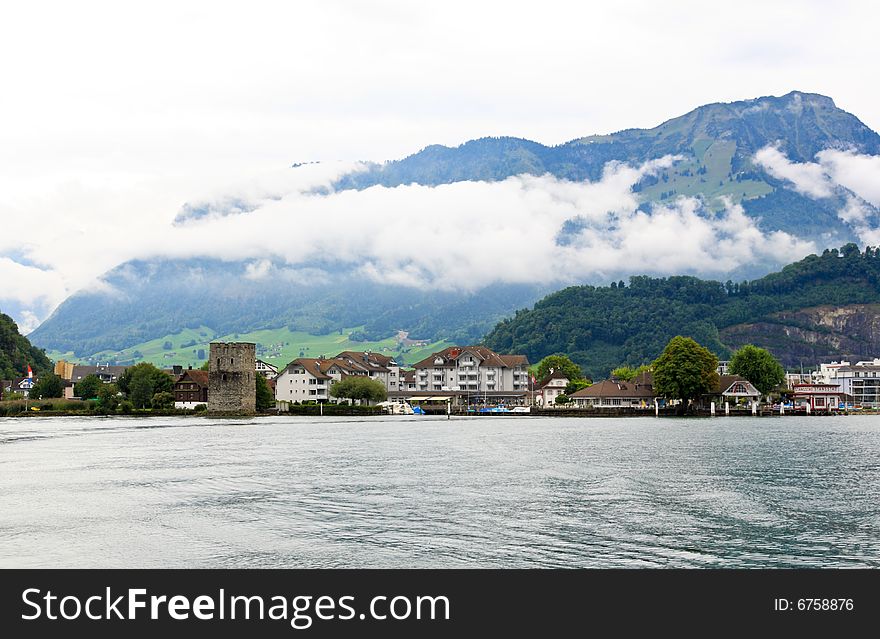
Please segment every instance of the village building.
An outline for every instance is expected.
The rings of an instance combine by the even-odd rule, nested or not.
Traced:
[[[175,400],[174,407],[179,408],[192,409],[199,404],[203,404],[207,405],[208,399],[209,375],[207,371],[189,369],[183,372],[173,385],[173,392]]]
[[[759,402],[761,398],[761,393],[755,388],[753,384],[743,377],[736,375],[719,375],[718,382],[713,392],[708,394],[703,397],[703,403],[707,405],[712,401],[719,402],[719,406],[727,403],[733,406],[740,404],[745,404],[750,406],[755,402]]]
[[[387,391],[399,391],[400,367],[392,357],[369,351],[364,352],[344,351],[337,355],[334,359],[346,361],[348,365],[357,367],[365,372],[370,378],[381,382],[385,387]]]
[[[37,378],[23,377],[17,377],[11,380],[8,392],[16,393],[21,395],[26,398],[29,397],[30,392],[37,380]]]
[[[880,359],[858,361],[854,364],[846,364],[836,367],[829,383],[835,383],[839,385],[841,391],[847,395],[851,395],[854,404],[867,408],[880,408]]]
[[[510,391],[526,393],[529,387],[528,359],[523,355],[501,355],[485,347],[479,346],[452,346],[432,355],[415,364],[417,391],[441,391],[446,390],[463,391],[475,394],[486,392]]]
[[[638,409],[651,408],[654,404],[653,380],[651,372],[643,372],[631,381],[612,379],[601,381],[573,393],[571,397],[576,406],[580,408],[607,408]]]
[[[556,399],[559,395],[563,395],[570,381],[566,375],[559,371],[552,371],[548,376],[534,384],[532,391],[532,395],[534,404],[540,407],[555,405]]]
[[[275,379],[275,394],[277,409],[287,410],[288,405],[309,402],[322,402],[335,401],[330,392],[331,385],[347,376],[369,376],[368,368],[347,358],[297,358],[288,364]]]
[[[796,384],[792,390],[792,400],[795,408],[809,408],[811,412],[837,411],[853,404],[853,396],[843,392],[840,385],[820,383],[816,384]]]
[[[257,359],[255,365],[255,371],[268,380],[276,378],[278,374],[278,368],[271,364],[260,359]]]
[[[417,391],[416,374],[415,370],[401,370],[400,372],[399,391]]]
[[[95,375],[104,383],[116,383],[119,377],[129,368],[125,366],[95,365],[81,365],[77,364],[72,367],[70,378],[65,378],[74,383],[81,381],[89,375]]]

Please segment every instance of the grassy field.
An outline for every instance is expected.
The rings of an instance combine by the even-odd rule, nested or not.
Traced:
[[[50,351],[46,354],[54,361],[61,359],[76,362],[103,362],[116,361],[122,363],[146,361],[165,368],[176,364],[197,368],[206,361],[210,341],[232,341],[253,342],[257,344],[257,357],[281,368],[297,357],[333,356],[344,350],[362,351],[369,350],[395,357],[399,363],[410,365],[449,345],[443,341],[434,342],[424,346],[405,346],[395,336],[379,341],[356,342],[349,339],[349,334],[363,327],[355,327],[319,336],[312,335],[304,332],[292,332],[286,328],[270,329],[238,334],[218,335],[211,329],[205,326],[193,329],[185,329],[173,335],[168,335],[136,345],[121,351],[103,351],[86,358],[76,357],[71,353]]]

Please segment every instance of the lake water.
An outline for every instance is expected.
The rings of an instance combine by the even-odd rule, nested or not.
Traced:
[[[500,417],[446,419],[417,417],[335,418],[278,417],[236,421],[199,418],[0,418],[0,567],[880,567],[880,416],[691,419],[651,418],[607,419]]]

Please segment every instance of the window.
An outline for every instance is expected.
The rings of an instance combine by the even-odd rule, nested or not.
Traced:
[[[221,366],[221,359],[219,358],[217,358],[217,368],[219,369]]]
[[[815,398],[815,405],[818,407],[824,407],[825,405],[825,398],[823,397],[819,397]]]

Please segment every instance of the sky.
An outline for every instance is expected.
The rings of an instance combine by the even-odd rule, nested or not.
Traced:
[[[501,241],[521,242],[522,219],[553,219],[559,200],[571,215],[592,216],[568,185],[549,179],[507,181],[502,196],[490,185],[466,184],[443,190],[404,187],[361,195],[332,194],[319,201],[303,193],[358,165],[357,161],[399,158],[435,143],[454,145],[486,135],[512,135],[552,145],[589,134],[652,126],[706,103],[785,94],[794,89],[828,95],[874,130],[880,130],[875,31],[880,9],[870,2],[496,2],[176,2],[27,2],[5,7],[0,28],[2,95],[0,114],[0,311],[11,313],[25,331],[31,330],[73,291],[99,286],[99,275],[128,259],[154,255],[223,252],[221,256],[254,256],[271,250],[292,261],[303,254],[280,247],[272,229],[292,222],[303,250],[321,243],[322,233],[349,228],[358,211],[389,212],[387,225],[410,211],[460,206],[485,216]],[[769,156],[767,162],[822,198],[822,180],[877,185],[875,159],[817,158],[815,167],[785,167],[786,159]],[[184,203],[242,194],[262,203],[258,231],[235,233],[235,220],[206,220],[184,227],[172,224]],[[365,268],[390,281],[421,281],[425,269],[409,256],[383,261],[390,249],[377,239],[370,254],[353,250]],[[716,271],[782,246],[794,258],[811,249],[790,238],[731,238],[731,252],[714,263]],[[574,186],[588,193],[617,193],[614,205],[634,216],[625,179],[612,169],[600,183]],[[661,227],[646,224],[642,234],[618,238],[609,260],[645,253],[645,236]],[[662,219],[707,233],[688,217],[688,201]],[[570,258],[583,275],[598,267],[595,259],[576,254]],[[292,173],[287,166],[311,160],[323,163]],[[583,247],[600,256],[600,232]],[[441,279],[449,272],[442,269],[427,276]],[[644,263],[664,258],[663,248]],[[360,235],[345,235],[354,247]],[[803,169],[814,178],[804,186]],[[738,216],[734,206],[721,216]]]

